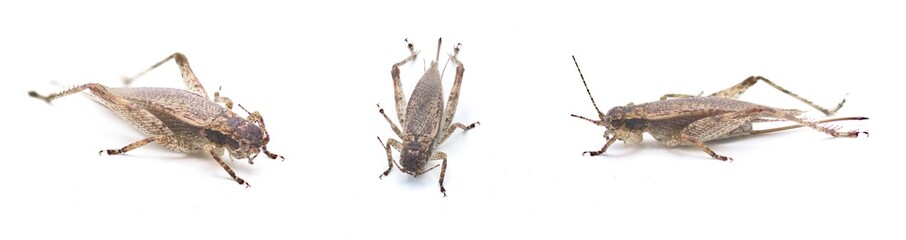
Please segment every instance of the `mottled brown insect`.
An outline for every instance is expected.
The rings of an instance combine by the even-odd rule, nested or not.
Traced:
[[[714,158],[725,161],[731,158],[717,154],[704,144],[708,141],[742,136],[768,133],[801,127],[809,127],[834,137],[856,137],[861,133],[868,135],[866,131],[838,131],[839,127],[818,126],[822,123],[846,120],[866,120],[866,117],[855,117],[835,118],[816,121],[807,120],[799,117],[804,111],[793,109],[779,109],[735,99],[757,82],[761,81],[807,104],[828,116],[833,115],[845,102],[845,98],[832,111],[819,106],[781,87],[769,80],[760,76],[752,76],[738,84],[705,97],[682,94],[666,94],[658,101],[635,105],[631,103],[626,106],[618,106],[611,109],[605,114],[599,110],[588,88],[578,64],[573,56],[574,61],[590,98],[598,114],[598,120],[572,114],[571,116],[589,121],[597,125],[607,127],[604,136],[607,141],[600,150],[582,152],[592,156],[601,155],[617,140],[638,144],[642,139],[642,133],[647,132],[668,147],[694,145]],[[760,130],[752,130],[753,122],[791,121],[798,125]]]
[[[119,149],[101,150],[99,154],[105,152],[109,155],[122,154],[152,142],[156,142],[173,151],[188,153],[201,150],[212,155],[214,159],[236,182],[250,186],[248,182],[236,176],[234,172],[221,158],[225,148],[232,158],[247,159],[249,164],[253,164],[253,160],[261,151],[271,159],[284,158],[268,151],[266,145],[270,141],[263,119],[257,111],[250,113],[240,106],[248,115],[247,119],[241,117],[231,111],[233,103],[229,98],[221,96],[219,90],[214,94],[213,101],[208,99],[207,93],[191,69],[186,57],[180,53],[175,53],[132,78],[123,80],[128,86],[132,81],[172,59],[176,61],[188,90],[168,88],[136,87],[110,88],[97,83],[89,83],[77,86],[64,91],[46,96],[40,95],[34,91],[29,91],[29,96],[41,99],[47,102],[88,89],[92,97],[149,137],[139,140]],[[226,107],[218,105],[222,102]]]
[[[406,40],[410,52],[410,56],[392,66],[391,75],[394,83],[396,110],[402,130],[390,120],[382,108],[378,105],[379,111],[390,125],[395,134],[403,140],[401,142],[391,137],[385,145],[378,137],[387,154],[388,167],[379,177],[387,176],[395,164],[400,171],[416,177],[439,166],[426,167],[428,161],[442,160],[439,183],[441,192],[446,196],[445,189],[443,184],[447,165],[447,156],[444,152],[436,151],[435,147],[441,144],[458,128],[466,131],[475,127],[478,122],[467,125],[452,122],[457,106],[465,66],[456,58],[460,50],[461,44],[457,44],[454,48],[454,53],[449,56],[450,61],[457,65],[454,83],[445,108],[442,96],[442,75],[438,69],[441,42],[439,38],[436,57],[417,84],[407,105],[400,78],[400,71],[399,67],[414,60],[418,54],[413,45]],[[400,151],[400,160],[398,164],[393,160],[391,153],[391,147]]]

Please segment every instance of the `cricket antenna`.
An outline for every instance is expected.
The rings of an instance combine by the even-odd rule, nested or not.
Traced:
[[[584,85],[589,96],[593,104],[593,105],[598,113],[600,119],[602,120],[605,118],[605,114],[601,112],[601,111],[596,104],[596,103],[589,89],[579,66],[574,55],[572,55],[572,59],[573,59],[582,80],[583,84]]]

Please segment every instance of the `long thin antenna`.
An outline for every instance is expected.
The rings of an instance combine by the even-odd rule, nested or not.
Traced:
[[[587,92],[595,108],[598,113],[600,119],[602,120],[606,117],[605,116],[598,107],[589,89],[579,66],[574,55],[572,55],[572,59],[573,59],[581,78],[584,86],[585,86]]]

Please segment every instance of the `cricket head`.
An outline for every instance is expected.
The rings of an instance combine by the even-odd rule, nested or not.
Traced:
[[[234,114],[223,121],[216,121],[219,123],[206,130],[206,137],[213,142],[225,148],[229,153],[232,158],[241,159],[247,159],[251,165],[254,159],[262,150],[270,159],[284,158],[267,150],[266,146],[269,141],[269,135],[266,130],[263,119],[258,111],[250,113],[247,119],[242,118]],[[244,110],[246,109],[240,105],[239,106]]]
[[[599,109],[589,89],[579,66],[574,55],[573,59],[589,97],[598,114],[597,120],[574,114],[570,115],[593,123],[599,126],[604,126],[606,129],[604,136],[609,140],[613,138],[626,142],[636,143],[641,142],[643,133],[647,127],[647,120],[638,116],[633,105],[621,106],[615,107],[611,109],[605,114]]]
[[[413,176],[417,176],[427,171],[424,169],[430,156],[430,150],[431,138],[424,136],[411,135],[403,138],[403,147],[400,152],[400,159],[399,164],[400,170]]]

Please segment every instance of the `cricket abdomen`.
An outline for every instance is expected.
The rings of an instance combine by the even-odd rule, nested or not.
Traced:
[[[645,130],[647,132],[660,142],[667,142],[679,135],[681,131],[694,122],[704,118],[731,112],[743,111],[755,108],[768,108],[768,107],[748,102],[731,99],[712,97],[695,97],[691,98],[685,98],[673,99],[651,102],[638,105],[622,107],[621,111],[614,113],[617,116],[609,115],[609,117],[616,119],[621,117],[625,119],[632,119],[634,118],[645,119],[647,124]],[[743,126],[733,132],[735,136],[741,135],[747,130],[751,131],[751,123],[746,126]],[[729,135],[725,137],[733,137]]]
[[[144,134],[150,136],[171,135],[176,137],[177,142],[163,144],[166,148],[179,152],[192,152],[200,150],[209,142],[201,127],[208,124],[219,116],[232,113],[216,103],[192,92],[179,89],[165,88],[108,88],[109,92],[118,97],[129,102],[129,105],[141,109],[123,109],[114,104],[99,100],[106,106],[115,112]]]
[[[443,110],[443,106],[441,82],[439,74],[436,69],[432,67],[424,75],[417,84],[409,100],[406,110],[404,126],[403,126],[405,134],[410,134],[426,136],[433,138],[438,134]]]

